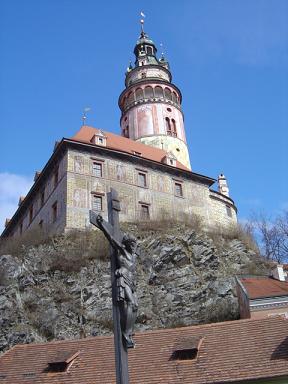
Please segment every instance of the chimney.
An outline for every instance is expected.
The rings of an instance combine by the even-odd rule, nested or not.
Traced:
[[[228,197],[229,197],[229,189],[227,183],[226,177],[221,173],[218,177],[218,192]]]

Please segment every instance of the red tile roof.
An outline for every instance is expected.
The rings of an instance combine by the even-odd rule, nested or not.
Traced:
[[[288,320],[281,318],[267,318],[259,320],[243,320],[174,329],[160,330],[135,334],[136,348],[129,351],[129,364],[130,384],[174,384],[179,383],[188,384],[204,384],[229,383],[244,380],[288,376]],[[53,342],[45,344],[18,345],[7,352],[0,358],[0,382],[4,384],[25,384],[29,383],[54,384],[110,384],[115,383],[113,338],[104,336],[85,339]],[[201,340],[197,359],[181,361],[170,359],[173,352],[181,347],[180,340]],[[68,372],[58,373],[44,372],[49,362],[53,362],[60,352],[64,354],[69,351],[74,354],[75,350],[81,352],[73,361]],[[187,349],[187,342],[182,346]]]
[[[259,278],[241,278],[241,282],[244,286],[247,292],[250,299],[254,299],[267,297],[284,296],[288,296],[288,282],[284,281],[280,281],[272,278],[266,277],[261,277]]]
[[[122,136],[116,135],[112,133],[103,131],[101,131],[107,138],[107,143],[106,147],[131,154],[135,152],[141,153],[141,157],[162,163],[163,158],[167,155],[167,152],[161,149],[152,147],[130,139]],[[100,130],[95,128],[88,126],[82,126],[80,130],[72,137],[72,141],[73,140],[79,141],[85,143],[89,143],[95,134],[99,134]],[[188,168],[178,161],[176,161],[176,167],[183,170],[190,171]]]

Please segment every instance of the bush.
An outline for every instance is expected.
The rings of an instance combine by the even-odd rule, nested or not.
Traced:
[[[23,254],[23,250],[31,246],[37,246],[46,243],[50,241],[48,234],[42,230],[38,229],[31,229],[20,236],[10,237],[5,238],[0,240],[0,255],[8,254],[19,257]]]
[[[177,215],[170,214],[163,210],[162,214],[152,220],[144,220],[136,223],[138,232],[149,231],[166,231],[173,227],[173,229],[177,228],[177,224],[183,225],[188,228],[192,229],[198,232],[203,232],[203,222],[200,216],[195,214],[189,214],[181,212]]]
[[[260,253],[259,249],[255,239],[252,232],[248,226],[242,225],[238,223],[237,225],[233,225],[227,228],[217,227],[213,230],[209,230],[207,234],[212,238],[214,244],[219,247],[223,246],[223,240],[231,240],[236,239],[240,241],[250,250],[254,251],[258,256]]]
[[[81,231],[71,231],[64,235],[52,239],[52,244],[54,248],[54,252],[51,253],[50,268],[49,266],[50,271],[60,270],[66,272],[78,272],[92,260],[97,259],[103,261],[108,260],[109,254],[109,243],[101,232],[97,230],[89,230]]]

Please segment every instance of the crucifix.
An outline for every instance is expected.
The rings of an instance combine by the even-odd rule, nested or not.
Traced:
[[[135,290],[135,268],[137,243],[135,238],[128,234],[124,234],[120,231],[119,222],[120,202],[119,202],[116,190],[111,188],[111,192],[107,193],[108,217],[107,223],[97,211],[90,210],[90,222],[102,231],[110,244],[111,275],[112,291],[113,317],[116,380],[117,384],[129,384],[128,365],[128,357],[127,348],[134,348],[134,342],[132,338],[133,327],[137,316],[138,305]]]

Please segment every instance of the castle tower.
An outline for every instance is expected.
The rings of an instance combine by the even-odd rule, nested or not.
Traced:
[[[181,108],[182,95],[180,91],[172,82],[172,76],[169,67],[169,63],[166,61],[163,52],[159,60],[156,55],[157,49],[154,43],[144,31],[142,19],[142,28],[141,33],[135,47],[134,52],[136,57],[135,66],[130,65],[127,69],[125,81],[125,89],[121,94],[119,98],[119,106],[122,112],[120,122],[122,135],[136,141],[139,141],[147,145],[163,149],[167,152],[173,154],[177,160],[190,169],[191,168],[185,134],[183,116]]]

